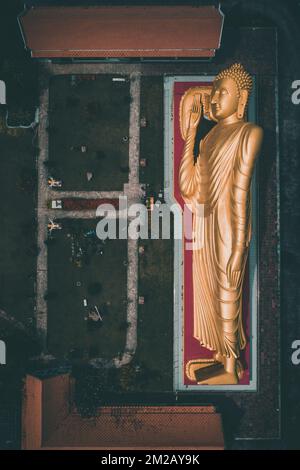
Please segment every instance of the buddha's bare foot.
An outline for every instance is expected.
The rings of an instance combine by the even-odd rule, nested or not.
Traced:
[[[196,383],[203,385],[234,385],[238,384],[238,378],[236,374],[233,374],[226,372],[223,367],[222,369],[218,370],[213,376],[209,377],[201,377],[201,370],[196,372],[195,376],[196,375],[198,379]]]

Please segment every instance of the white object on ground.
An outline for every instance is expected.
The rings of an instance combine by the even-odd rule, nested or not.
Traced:
[[[2,80],[0,80],[0,104],[5,105],[6,105],[6,85],[4,81]]]
[[[54,209],[62,209],[62,200],[52,200],[51,203],[51,208]]]
[[[101,316],[99,311],[96,305],[94,307],[96,312],[98,315],[100,320],[103,321],[103,320],[102,316]]]

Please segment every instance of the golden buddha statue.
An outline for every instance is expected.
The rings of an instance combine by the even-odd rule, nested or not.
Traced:
[[[193,264],[194,328],[193,335],[202,346],[214,352],[214,360],[191,360],[187,365],[186,372],[189,378],[199,383],[212,384],[237,384],[242,374],[242,367],[239,360],[240,352],[247,345],[242,320],[242,291],[244,275],[251,235],[251,200],[250,187],[255,161],[261,146],[263,134],[262,129],[256,125],[245,121],[245,112],[253,81],[241,64],[235,64],[216,75],[212,89],[196,93],[191,88],[189,112],[184,114],[184,105],[180,107],[181,127],[185,142],[179,173],[179,185],[182,197],[193,213],[193,228],[202,226],[203,245],[193,249]],[[195,162],[193,151],[197,129],[203,113],[217,123],[200,142],[198,158]],[[201,203],[204,210],[201,214],[198,209]]]

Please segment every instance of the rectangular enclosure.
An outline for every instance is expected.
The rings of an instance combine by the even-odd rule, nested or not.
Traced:
[[[247,339],[247,345],[241,353],[241,361],[244,367],[243,375],[238,384],[230,385],[219,385],[198,384],[190,379],[187,372],[188,361],[194,360],[200,356],[204,361],[213,359],[213,352],[201,346],[193,336],[193,287],[192,268],[193,258],[192,251],[187,249],[185,240],[174,240],[174,382],[174,390],[197,391],[206,391],[210,390],[219,391],[230,390],[234,391],[249,390],[257,390],[257,294],[258,290],[257,283],[257,179],[254,174],[252,181],[252,237],[246,269],[242,297],[243,321]],[[176,76],[165,78],[165,107],[164,111],[165,123],[165,193],[169,205],[176,203],[183,207],[184,203],[178,187],[178,175],[183,143],[180,133],[180,120],[179,115],[181,97],[192,87],[207,88],[211,87],[214,76]],[[248,118],[250,122],[255,122],[255,89],[249,100]],[[198,147],[200,139],[198,135]],[[208,124],[204,122],[204,126]]]

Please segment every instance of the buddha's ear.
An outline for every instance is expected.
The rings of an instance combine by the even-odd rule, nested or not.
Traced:
[[[243,119],[247,103],[249,94],[248,90],[241,90],[238,104],[237,115],[238,119]]]

